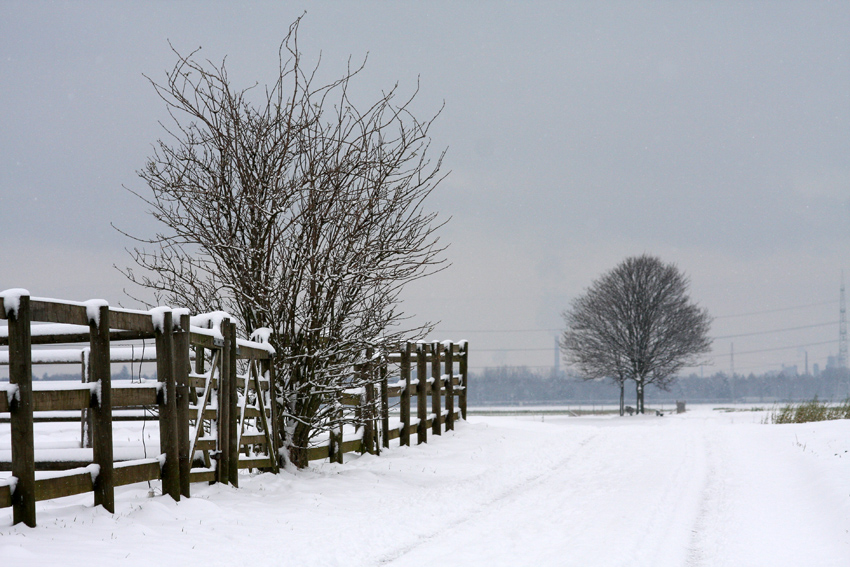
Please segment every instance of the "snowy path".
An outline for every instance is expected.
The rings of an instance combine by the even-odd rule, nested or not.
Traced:
[[[212,565],[246,565],[262,561],[269,565],[412,566],[441,564],[470,566],[529,565],[731,566],[850,565],[850,452],[850,421],[788,426],[762,426],[760,413],[724,413],[702,409],[681,416],[618,418],[518,417],[473,418],[456,431],[420,447],[396,448],[382,456],[353,458],[344,465],[324,464],[304,473],[243,477],[241,490],[193,485],[195,497],[176,504],[165,498],[146,498],[146,485],[121,492],[116,517],[93,508],[85,497],[40,505],[38,529],[11,527],[9,510],[0,510],[0,557],[40,564],[106,565],[119,558],[126,564],[178,564],[190,560]]]

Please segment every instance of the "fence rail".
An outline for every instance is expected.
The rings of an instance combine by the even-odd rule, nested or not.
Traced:
[[[8,320],[7,334],[0,332],[0,344],[9,348],[0,354],[0,364],[9,364],[9,383],[0,383],[0,413],[8,413],[11,432],[11,462],[0,462],[0,470],[11,471],[12,477],[0,480],[0,508],[13,507],[13,522],[36,526],[35,502],[93,491],[95,503],[114,513],[114,491],[117,486],[161,479],[163,492],[176,500],[190,496],[190,484],[196,482],[223,482],[237,486],[240,469],[279,470],[279,456],[273,351],[269,346],[236,339],[236,325],[225,318],[215,329],[191,326],[188,311],[157,309],[147,312],[112,308],[100,301],[81,303],[32,298],[18,289],[0,293],[0,319]],[[338,392],[335,401],[343,411],[355,412],[355,433],[334,430],[328,438],[307,449],[308,460],[328,459],[341,463],[345,452],[378,453],[395,439],[408,446],[414,434],[418,443],[426,443],[429,430],[434,435],[453,429],[456,419],[466,419],[467,343],[407,343],[391,352],[367,353],[366,361],[353,369],[370,377],[364,388]],[[91,448],[91,458],[73,460],[52,458],[37,460],[34,445],[35,412],[80,412],[83,429],[82,446]],[[116,461],[112,446],[114,410],[152,408],[160,430],[160,454],[151,458]],[[82,367],[80,384],[33,388],[32,364],[63,364],[80,362]],[[142,360],[157,363],[157,382],[137,384],[112,384],[110,365],[115,362],[132,362]],[[154,339],[155,347],[138,356],[133,348],[111,346],[111,341]],[[87,348],[32,351],[32,345],[66,344],[88,342]],[[399,424],[390,426],[390,409],[397,410]],[[397,368],[399,378],[390,384],[390,367]],[[41,421],[74,418],[50,416]]]

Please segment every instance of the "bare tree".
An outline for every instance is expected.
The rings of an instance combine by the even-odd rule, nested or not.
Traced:
[[[351,68],[336,81],[316,86],[316,67],[305,69],[297,46],[297,20],[280,46],[279,74],[267,88],[233,89],[223,62],[219,65],[181,54],[163,82],[149,81],[167,105],[172,119],[166,141],[160,140],[141,175],[150,193],[136,192],[164,228],[153,238],[135,238],[142,244],[130,252],[141,271],[124,270],[131,281],[153,291],[158,302],[188,307],[197,312],[220,310],[233,314],[246,334],[264,326],[273,330],[270,341],[277,351],[278,398],[283,404],[281,430],[290,460],[299,467],[307,465],[306,449],[313,436],[341,425],[333,400],[341,389],[362,386],[365,378],[351,368],[362,361],[364,349],[420,337],[428,327],[402,328],[408,318],[400,308],[400,293],[405,284],[443,268],[445,247],[439,244],[437,214],[424,209],[424,201],[441,180],[442,152],[433,163],[429,156],[429,129],[436,116],[422,123],[408,111],[415,95],[398,103],[395,87],[361,110],[349,99],[349,83],[363,67]]]
[[[566,325],[560,344],[566,360],[576,366],[586,379],[612,378],[620,387],[620,416],[624,410],[624,387],[626,380],[634,380],[636,385],[636,410],[642,414],[645,386],[651,383],[666,390],[683,367],[697,364],[699,356],[711,350],[711,341],[708,336],[711,320],[708,312],[691,301],[687,294],[689,280],[672,264],[664,264],[659,258],[644,255],[628,258],[594,282],[585,294],[575,299],[563,315]]]

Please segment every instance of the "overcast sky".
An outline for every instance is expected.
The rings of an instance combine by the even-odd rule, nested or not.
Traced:
[[[121,186],[145,190],[136,175],[162,131],[157,123],[168,115],[142,73],[158,79],[175,61],[167,41],[185,53],[202,46],[202,56],[218,62],[226,55],[232,79],[240,86],[273,82],[278,46],[290,23],[306,9],[300,32],[302,50],[310,61],[321,55],[326,77],[337,75],[351,55],[357,62],[368,54],[367,69],[356,81],[357,94],[366,102],[398,82],[403,94],[421,85],[415,109],[422,118],[446,106],[432,132],[434,148],[449,148],[445,166],[451,173],[428,204],[451,222],[442,230],[452,268],[409,289],[405,310],[425,319],[442,321],[434,338],[470,339],[474,367],[498,364],[552,365],[560,312],[597,277],[629,255],[651,253],[676,264],[690,276],[692,297],[714,315],[715,352],[704,372],[729,371],[733,342],[736,372],[760,372],[794,364],[825,365],[827,356],[838,352],[840,271],[850,262],[850,2],[530,2],[162,3],[10,2],[0,0],[0,288],[25,287],[34,295],[79,300],[98,298],[133,307],[123,291],[126,283],[112,265],[127,265],[126,241],[109,223],[141,235],[156,230],[141,204]]]

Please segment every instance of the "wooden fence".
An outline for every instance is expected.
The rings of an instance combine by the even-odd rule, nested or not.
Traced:
[[[278,470],[279,464],[273,352],[267,345],[236,339],[236,325],[225,318],[211,328],[190,325],[190,315],[184,310],[155,309],[149,312],[111,308],[103,302],[80,303],[39,299],[4,292],[0,297],[0,319],[8,319],[8,337],[0,337],[0,344],[8,344],[9,383],[0,383],[0,413],[8,413],[11,426],[11,462],[0,464],[0,470],[11,470],[12,478],[0,479],[0,508],[13,507],[13,522],[36,526],[35,502],[93,491],[95,503],[114,513],[114,487],[161,479],[163,492],[176,500],[190,496],[191,482],[223,482],[238,486],[239,469]],[[436,435],[453,428],[455,420],[466,417],[467,343],[407,343],[394,352],[369,352],[354,372],[368,373],[368,387],[338,392],[334,401],[342,411],[353,411],[356,431],[345,436],[342,427],[308,450],[308,460],[327,459],[341,463],[345,452],[378,453],[394,439],[408,446],[414,433],[418,443],[426,443],[429,430]],[[93,454],[90,461],[35,459],[34,434],[35,412],[80,411],[83,427],[83,447],[88,442]],[[160,429],[160,454],[155,457],[116,462],[113,453],[113,410],[152,408]],[[156,348],[143,358],[156,361],[157,382],[133,384],[112,383],[111,363],[138,359],[125,348],[111,348],[111,341],[154,339]],[[81,361],[83,366],[81,385],[33,389],[32,364]],[[32,350],[32,344],[89,343],[84,352]],[[397,409],[398,424],[390,426],[392,409]],[[390,368],[397,369],[398,379],[390,384]],[[58,471],[38,478],[35,471]],[[33,326],[32,321],[52,324]],[[410,408],[415,399],[415,418]]]

